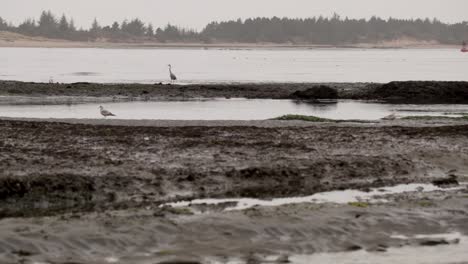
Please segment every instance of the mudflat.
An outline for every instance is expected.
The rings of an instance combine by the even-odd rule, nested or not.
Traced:
[[[427,122],[416,126],[410,121],[383,122],[377,125],[352,123],[346,124],[296,122],[288,125],[283,121],[227,122],[218,121],[209,126],[210,121],[188,124],[184,121],[172,121],[126,125],[104,121],[9,120],[0,120],[0,207],[2,234],[0,258],[13,263],[29,260],[44,261],[48,263],[102,263],[110,262],[137,263],[207,263],[207,259],[214,258],[224,264],[231,258],[240,258],[246,263],[262,263],[260,259],[275,256],[288,255],[365,249],[371,251],[404,246],[424,246],[432,241],[391,238],[396,233],[407,236],[429,232],[446,233],[455,231],[468,234],[466,209],[468,205],[466,188],[443,192],[401,194],[386,198],[391,202],[352,204],[302,204],[273,207],[257,207],[242,211],[223,211],[223,205],[206,207],[200,215],[191,208],[182,209],[167,207],[164,203],[197,198],[224,198],[247,197],[265,199],[299,196],[334,190],[355,189],[363,190],[407,183],[428,183],[453,179],[458,183],[468,180],[468,123],[463,121],[448,123]]]
[[[35,83],[11,81],[0,81],[0,96],[24,96],[28,97],[49,96],[74,98],[77,100],[83,97],[89,101],[91,97],[97,100],[180,100],[198,98],[241,98],[274,99],[299,99],[303,100],[330,99],[379,100],[392,103],[468,103],[468,82],[420,81],[391,82],[386,84],[378,83],[263,83],[229,84],[186,84],[188,85],[158,83],[154,84],[114,84],[82,83]]]
[[[468,239],[468,120],[444,118],[381,120],[374,122],[309,122],[297,120],[231,121],[204,121],[1,118],[0,123],[0,263],[288,263],[310,263],[298,260],[301,255],[362,253],[362,258],[394,257],[395,251],[413,249],[426,252],[426,247],[450,253],[446,263],[459,263],[467,258],[464,248]],[[404,82],[385,84],[289,84],[207,85],[51,84],[0,82],[0,102],[35,103],[89,102],[113,100],[175,100],[195,98],[236,97],[314,100],[330,94],[338,98],[412,102],[465,102],[465,82]],[[183,207],[173,207],[170,203],[208,198],[254,198],[268,200],[284,197],[296,197],[353,189],[368,193],[389,186],[414,183],[429,184],[415,190],[394,194],[383,193],[370,200],[360,199],[344,203],[314,202],[253,207],[245,210],[228,210],[235,202],[193,204]],[[416,256],[413,263],[426,263]],[[426,186],[439,186],[432,191]]]

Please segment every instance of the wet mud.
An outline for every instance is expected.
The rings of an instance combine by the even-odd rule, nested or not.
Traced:
[[[417,81],[407,82],[392,82],[387,84],[367,83],[274,83],[252,84],[190,84],[186,85],[155,83],[157,84],[113,84],[79,83],[64,84],[56,83],[30,83],[11,81],[0,81],[0,95],[7,96],[54,96],[81,97],[90,97],[100,101],[107,96],[107,100],[177,100],[195,98],[246,98],[269,99],[300,99],[304,100],[325,99],[351,99],[374,100],[403,103],[468,103],[468,82]]]
[[[425,81],[409,81],[407,82],[393,82],[375,87],[367,90],[363,95],[364,98],[383,100],[389,102],[416,103],[464,103],[468,102],[468,82],[447,82]]]
[[[318,192],[351,188],[362,189],[402,183],[435,181],[445,177],[463,175],[468,171],[468,125],[453,125],[429,127],[404,127],[342,126],[274,127],[244,127],[240,126],[188,127],[114,126],[4,120],[0,122],[0,215],[8,217],[53,215],[58,213],[141,207],[148,204],[193,197],[238,197],[267,198],[308,195]]]

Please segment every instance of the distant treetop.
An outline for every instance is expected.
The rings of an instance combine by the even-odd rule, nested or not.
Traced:
[[[16,32],[24,35],[63,39],[78,41],[93,41],[99,39],[115,42],[136,41],[171,42],[221,43],[271,43],[340,45],[362,43],[374,43],[405,38],[421,41],[436,41],[442,44],[457,44],[468,39],[468,23],[464,22],[453,24],[447,24],[434,19],[417,19],[413,20],[389,18],[385,20],[375,16],[367,20],[343,18],[336,14],[329,18],[321,16],[302,19],[278,18],[255,18],[243,20],[239,19],[230,21],[209,23],[203,30],[199,31],[182,28],[169,24],[161,28],[154,28],[152,24],[145,23],[137,18],[116,22],[106,26],[101,26],[97,19],[94,20],[90,29],[76,29],[73,20],[63,15],[59,18],[49,11],[42,11],[39,20],[27,19],[16,27],[0,17],[0,30]]]

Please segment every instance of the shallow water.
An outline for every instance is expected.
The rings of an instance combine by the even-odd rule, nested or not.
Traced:
[[[302,101],[286,100],[252,99],[218,99],[212,100],[167,101],[101,103],[49,105],[42,105],[38,104],[30,105],[0,104],[0,116],[5,117],[44,118],[103,118],[98,109],[100,104],[116,115],[118,119],[143,119],[166,120],[264,120],[287,114],[311,115],[324,118],[350,120],[348,119],[377,120],[395,112],[399,116],[422,115],[435,115],[458,116],[462,113],[468,114],[468,105],[403,105],[370,103],[359,101],[347,101],[311,103]]]
[[[466,188],[467,184],[465,183],[459,187],[447,188],[442,188],[429,184],[406,184],[389,187],[379,188],[373,189],[368,192],[365,192],[357,190],[348,190],[317,193],[313,195],[304,197],[279,198],[270,200],[263,200],[247,198],[227,199],[201,199],[189,201],[184,201],[167,204],[165,204],[174,207],[186,207],[192,205],[197,205],[204,204],[213,205],[225,203],[233,203],[237,204],[231,207],[227,207],[226,211],[237,210],[245,210],[257,206],[279,206],[291,204],[308,203],[312,203],[316,204],[327,203],[345,204],[353,202],[385,202],[387,201],[379,196],[421,191],[422,192],[445,191],[451,191]]]
[[[459,233],[443,234],[426,236],[424,235],[417,235],[412,239],[422,239],[426,238],[435,239],[446,239],[448,240],[459,239],[460,243],[453,245],[446,245],[434,247],[414,247],[392,248],[388,249],[387,252],[379,253],[373,253],[365,251],[361,251],[341,253],[327,253],[304,256],[293,256],[290,263],[298,264],[321,263],[365,264],[385,264],[400,263],[423,264],[438,264],[459,263],[468,259],[468,237],[463,236]]]
[[[51,76],[55,82],[70,82],[145,83],[166,82],[169,76],[167,64],[172,64],[180,83],[263,82],[385,82],[401,80],[434,80],[467,81],[468,55],[462,53],[457,49],[286,49],[163,49],[86,49],[71,48],[67,49],[31,48],[0,48],[0,78],[10,80],[48,82]]]
[[[289,262],[278,262],[279,256],[267,256],[259,255],[257,258],[263,261],[253,263],[283,263],[300,264],[323,263],[358,264],[392,264],[396,263],[419,264],[438,264],[465,263],[468,258],[468,237],[458,232],[444,234],[416,235],[411,237],[401,236],[391,237],[394,239],[398,239],[405,243],[408,241],[421,240],[444,240],[452,243],[448,245],[432,246],[427,247],[417,246],[407,246],[399,248],[389,248],[384,252],[371,252],[363,250],[343,252],[317,253],[310,255],[294,255],[288,256]],[[158,257],[155,258],[152,253],[141,253],[130,256],[126,256],[118,257],[119,254],[111,254],[107,257],[98,258],[90,256],[90,259],[95,259],[91,263],[137,263],[141,264],[160,263]],[[252,263],[242,259],[223,257],[206,258],[202,263],[211,264],[243,264]],[[50,264],[53,262],[43,261],[32,261],[26,263],[39,264]],[[193,262],[175,262],[166,263],[191,263]],[[452,242],[458,239],[458,243]]]

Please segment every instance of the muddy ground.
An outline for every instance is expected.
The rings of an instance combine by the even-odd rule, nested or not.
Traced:
[[[115,121],[89,120],[66,122],[0,119],[0,208],[1,224],[0,258],[9,263],[30,263],[33,259],[52,263],[161,263],[165,261],[184,260],[176,263],[207,263],[206,257],[215,257],[222,262],[234,256],[244,259],[244,263],[262,263],[255,255],[308,254],[319,252],[357,250],[361,248],[372,252],[380,247],[422,246],[418,243],[391,239],[391,233],[412,234],[436,232],[440,233],[457,231],[468,235],[468,203],[465,189],[454,193],[422,196],[418,194],[398,196],[389,204],[358,207],[350,205],[294,205],[275,208],[256,208],[238,212],[214,212],[210,214],[192,215],[191,211],[157,207],[165,202],[206,197],[250,197],[266,199],[280,197],[308,195],[319,192],[354,188],[364,190],[403,183],[426,182],[454,178],[460,182],[468,180],[468,122],[440,123],[433,121],[419,125],[406,121],[383,121],[378,124],[319,124],[299,122],[288,125],[283,121],[230,122],[207,125],[210,121],[188,124],[184,121],[156,122],[134,121],[129,127]]]
[[[11,81],[0,81],[0,95],[11,96],[11,95],[22,96],[76,96],[99,97],[115,97],[115,99],[123,99],[130,98],[136,100],[149,100],[153,99],[162,100],[174,100],[194,98],[238,98],[283,99],[291,98],[293,93],[297,91],[305,90],[318,84],[299,83],[295,84],[290,83],[262,84],[194,84],[186,85],[155,83],[157,84],[108,84],[86,83],[59,84],[39,83],[31,83]],[[344,90],[362,89],[371,84],[364,83],[329,83],[325,84],[337,89]]]
[[[112,84],[78,83],[66,84],[30,83],[11,81],[0,81],[0,96],[56,96],[79,97],[97,98],[109,100],[177,100],[195,98],[239,98],[278,99],[297,99],[300,94],[307,96],[299,96],[300,99],[352,99],[379,100],[402,103],[468,103],[468,82],[415,81],[409,82],[392,82],[387,84],[367,83],[274,83],[252,84],[191,84],[187,85],[169,84]],[[323,86],[328,87],[336,91],[331,93],[318,93],[314,91]]]
[[[468,167],[468,125],[457,125],[437,127],[403,127],[343,126],[275,127],[231,126],[153,127],[93,125],[5,120],[0,122],[1,215],[6,216],[36,216],[71,210],[92,210],[96,208],[118,208],[122,206],[140,206],[169,199],[178,193],[188,196],[201,197],[242,197],[267,198],[297,195],[305,195],[323,191],[350,188],[364,188],[419,181],[428,182],[437,177],[444,177],[455,171],[465,175]],[[47,204],[44,209],[41,203]]]

